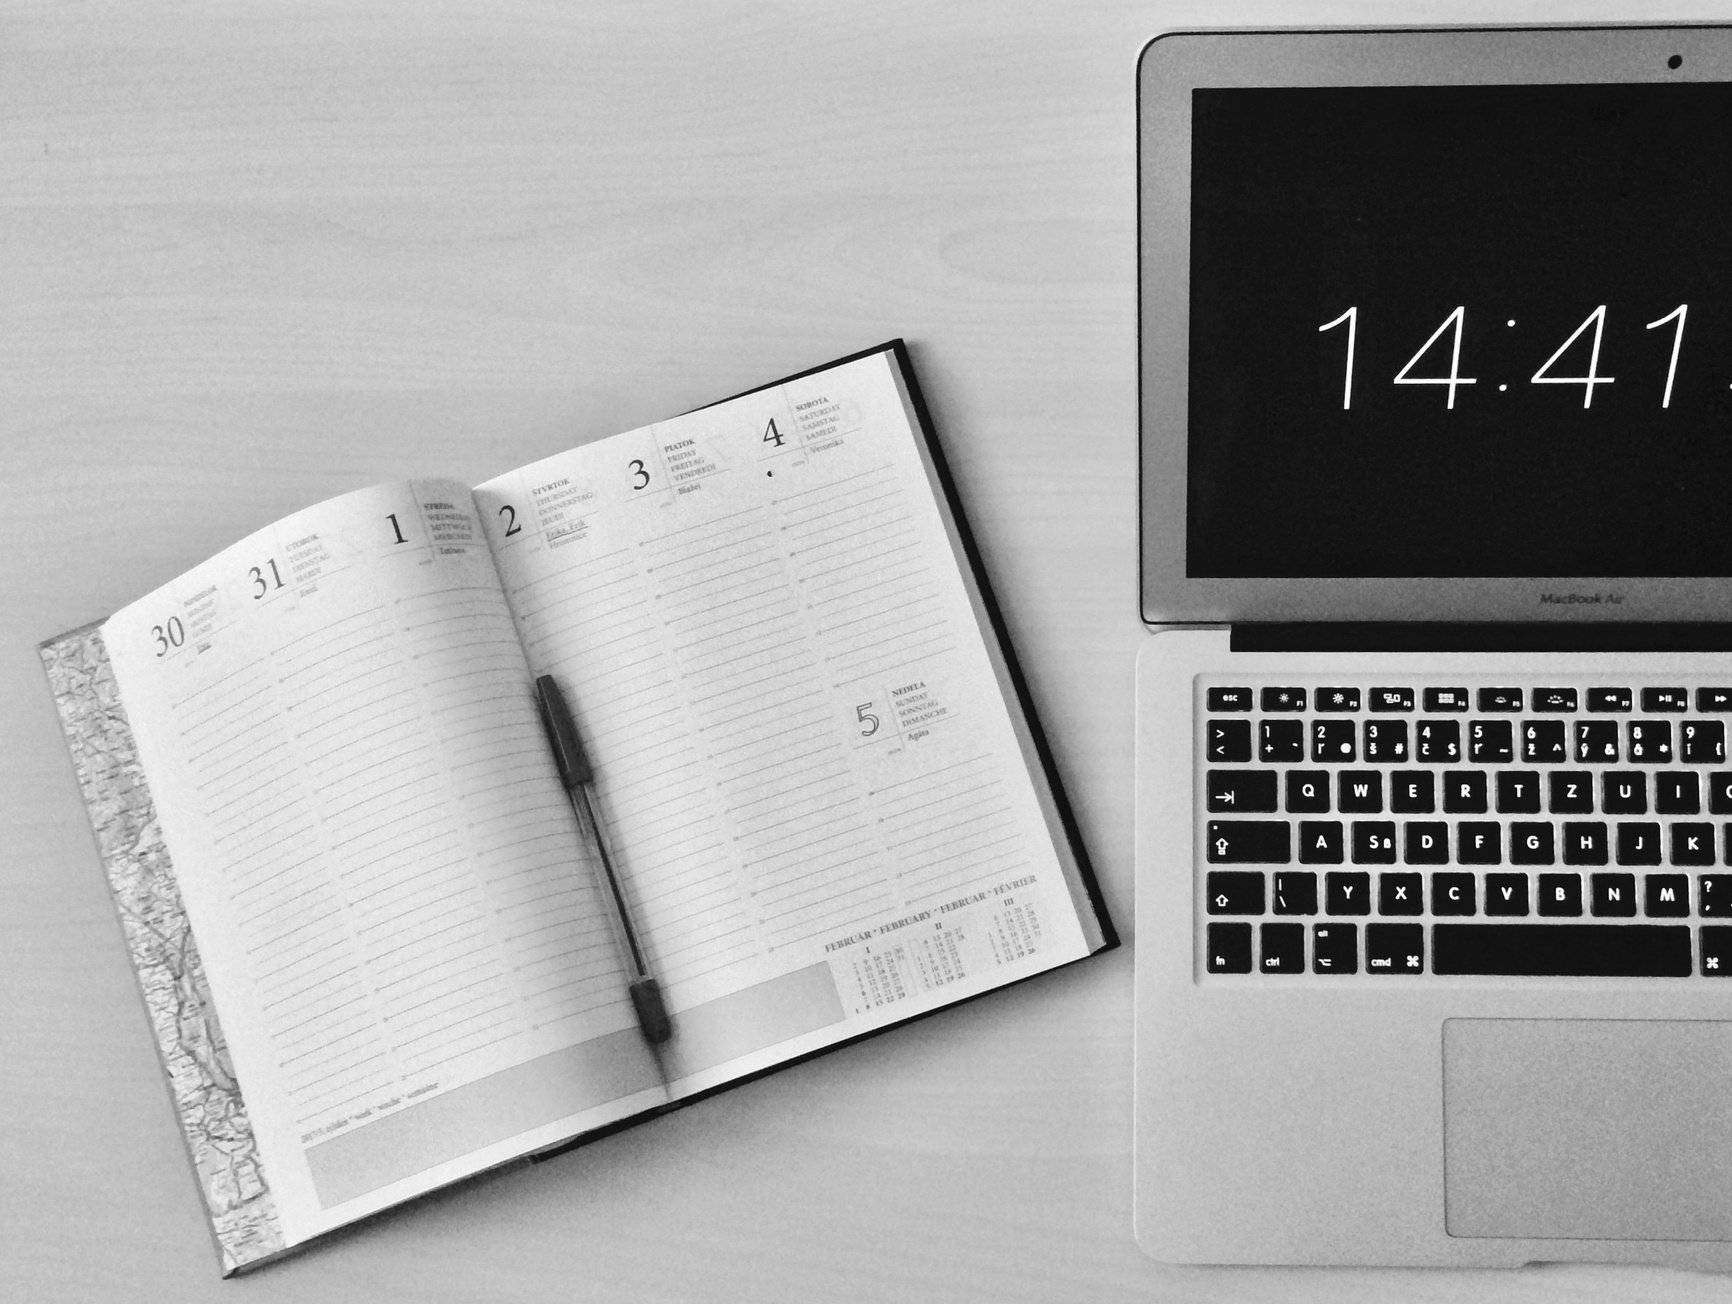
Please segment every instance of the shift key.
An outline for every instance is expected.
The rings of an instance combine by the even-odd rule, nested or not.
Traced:
[[[1213,820],[1207,822],[1206,837],[1208,863],[1239,863],[1284,864],[1291,861],[1289,822],[1281,821],[1255,821]]]

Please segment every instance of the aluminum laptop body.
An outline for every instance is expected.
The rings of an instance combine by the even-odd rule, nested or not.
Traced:
[[[1732,901],[1720,879],[1732,857],[1732,452],[1732,32],[1714,27],[1171,33],[1148,44],[1138,65],[1143,618],[1153,631],[1138,660],[1135,1218],[1138,1241],[1155,1258],[1189,1262],[1511,1265],[1538,1260],[1628,1260],[1732,1268],[1732,980]]]

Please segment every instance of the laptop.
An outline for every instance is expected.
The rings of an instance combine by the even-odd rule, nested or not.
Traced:
[[[1142,614],[1152,630],[1137,669],[1136,1232],[1147,1253],[1179,1262],[1510,1265],[1539,1260],[1631,1260],[1732,1269],[1732,404],[1732,28],[1618,28],[1172,33],[1150,42],[1139,63]]]

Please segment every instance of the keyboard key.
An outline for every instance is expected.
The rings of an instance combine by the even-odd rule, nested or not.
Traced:
[[[1599,917],[1623,917],[1634,916],[1636,912],[1636,892],[1634,875],[1618,873],[1598,873],[1590,876],[1591,884],[1592,914]]]
[[[1463,771],[1454,771],[1444,774],[1444,810],[1448,813],[1465,814],[1484,813],[1488,810],[1486,777],[1483,772]]]
[[[1497,809],[1499,813],[1538,813],[1541,808],[1540,776],[1534,771],[1501,771],[1496,776],[1495,782]]]
[[[1526,874],[1512,873],[1488,873],[1486,877],[1485,910],[1486,915],[1511,916],[1526,916],[1529,912],[1529,882]]]
[[[1302,761],[1304,757],[1304,723],[1296,719],[1263,720],[1259,727],[1259,758],[1266,763],[1276,764]]]
[[[1428,771],[1397,771],[1390,776],[1390,810],[1399,813],[1429,813],[1435,810],[1434,775]]]
[[[1274,913],[1280,915],[1315,915],[1318,909],[1317,878],[1315,873],[1302,871],[1285,871],[1274,874]]]
[[[1672,726],[1670,721],[1630,721],[1628,728],[1628,760],[1633,763],[1660,764],[1670,762],[1672,755]]]
[[[1293,712],[1304,711],[1306,704],[1306,690],[1295,687],[1264,687],[1259,694],[1260,708],[1265,712]]]
[[[1237,770],[1233,771],[1209,770],[1206,774],[1206,808],[1212,812],[1274,812],[1277,808],[1277,775],[1275,771]]]
[[[1497,688],[1480,688],[1477,693],[1478,710],[1487,713],[1503,712],[1513,713],[1522,711],[1523,697],[1522,689],[1516,688]]]
[[[1414,698],[1413,689],[1406,687],[1394,688],[1371,688],[1369,708],[1372,712],[1411,712],[1414,708]]]
[[[1569,759],[1565,738],[1565,722],[1560,720],[1525,721],[1522,733],[1522,758],[1525,763],[1534,764],[1563,763]]]
[[[1330,785],[1327,771],[1289,771],[1286,775],[1286,809],[1291,812],[1316,813],[1325,812],[1330,809]]]
[[[1369,771],[1340,771],[1337,776],[1338,782],[1337,806],[1339,810],[1352,813],[1380,813],[1383,809],[1382,778],[1381,773]]]
[[[1211,973],[1250,973],[1252,968],[1252,926],[1248,923],[1210,923],[1207,928],[1207,970]]]
[[[1463,864],[1501,864],[1501,825],[1491,822],[1460,822],[1457,831],[1457,862]]]
[[[1325,910],[1328,915],[1366,915],[1370,913],[1370,875],[1365,872],[1328,872],[1325,876]]]
[[[1553,771],[1548,775],[1549,797],[1549,809],[1552,813],[1567,814],[1591,813],[1593,809],[1593,795],[1594,786],[1591,774],[1585,771]]]
[[[1686,690],[1681,687],[1644,687],[1641,691],[1642,710],[1650,712],[1669,711],[1681,712],[1687,710],[1688,696]]]
[[[1691,822],[1673,824],[1670,829],[1671,847],[1670,864],[1684,866],[1709,866],[1715,863],[1715,849],[1714,830],[1712,824]]]
[[[1356,687],[1320,687],[1315,690],[1314,709],[1319,712],[1355,712],[1359,710],[1361,701],[1360,690]]]
[[[1440,763],[1454,763],[1461,759],[1459,721],[1419,720],[1416,727],[1415,758],[1421,762]]]
[[[1681,727],[1681,759],[1687,764],[1714,764],[1723,763],[1725,759],[1725,724],[1720,721],[1693,721],[1685,721]]]
[[[1506,720],[1475,720],[1470,723],[1468,733],[1468,752],[1470,761],[1485,764],[1507,764],[1513,759],[1512,723]]]
[[[1334,821],[1301,821],[1299,833],[1299,862],[1313,864],[1338,864],[1343,862],[1345,843],[1342,823]]]
[[[1476,883],[1474,874],[1457,872],[1442,872],[1431,875],[1432,914],[1442,916],[1470,916],[1476,913]]]
[[[1616,763],[1619,758],[1619,729],[1615,722],[1587,722],[1577,722],[1575,733],[1576,740],[1575,759],[1578,763]]]
[[[1732,927],[1721,925],[1705,925],[1700,930],[1701,956],[1701,974],[1710,977],[1732,976]]]
[[[1248,687],[1212,687],[1207,690],[1206,697],[1207,709],[1212,712],[1250,711],[1252,706],[1252,693]]]
[[[1467,691],[1464,687],[1424,688],[1422,696],[1423,708],[1428,712],[1456,712],[1468,710],[1469,700]]]
[[[1535,712],[1573,712],[1577,710],[1578,694],[1575,688],[1537,688],[1532,690],[1531,707]]]
[[[1591,712],[1627,712],[1633,709],[1633,694],[1629,688],[1588,688],[1587,693],[1587,709]]]
[[[1312,725],[1312,761],[1317,762],[1353,762],[1356,758],[1356,728],[1351,720],[1334,721],[1315,721]]]
[[[1406,720],[1393,720],[1375,721],[1367,720],[1363,726],[1364,758],[1367,762],[1382,763],[1405,763],[1408,759],[1408,725]]]
[[[1265,913],[1265,879],[1262,873],[1241,871],[1211,871],[1206,876],[1207,912],[1216,915],[1260,915]]]
[[[1251,760],[1251,733],[1249,720],[1211,720],[1206,723],[1206,736],[1205,753],[1208,761],[1218,763],[1245,762]]]
[[[1260,973],[1302,973],[1304,969],[1304,925],[1297,923],[1265,923],[1260,926],[1261,956]]]
[[[1390,924],[1375,923],[1366,925],[1366,963],[1368,972],[1384,974],[1399,973],[1415,974],[1424,972],[1424,926],[1416,924]]]
[[[1284,821],[1221,821],[1207,821],[1206,829],[1207,859],[1212,863],[1287,863],[1290,859],[1290,825]]]
[[[1448,864],[1449,841],[1448,826],[1444,821],[1432,822],[1408,822],[1404,827],[1404,861],[1410,864]]]
[[[1379,913],[1386,915],[1419,915],[1424,913],[1424,904],[1422,896],[1423,878],[1419,873],[1384,873],[1379,875]]]
[[[1667,771],[1656,774],[1655,779],[1654,810],[1660,814],[1695,814],[1700,812],[1700,792],[1697,773],[1691,772]]]
[[[1702,712],[1732,712],[1732,688],[1715,688],[1703,687],[1696,691],[1696,709]]]
[[[1648,810],[1646,777],[1640,772],[1606,772],[1603,777],[1601,809],[1608,814],[1645,814]]]
[[[1697,816],[1703,809],[1703,790],[1691,771],[1664,771],[1654,777],[1654,812],[1663,816]]]
[[[1439,974],[1521,976],[1653,976],[1684,977],[1692,973],[1690,926],[1682,925],[1632,924],[1628,925],[1476,923],[1438,923],[1433,927],[1433,971]]]
[[[1714,814],[1732,814],[1732,772],[1721,771],[1712,773],[1709,777],[1709,813]]]
[[[1732,877],[1715,875],[1697,877],[1698,913],[1705,917],[1723,917],[1732,916]]]
[[[1539,875],[1538,914],[1543,917],[1580,916],[1582,912],[1581,876],[1574,874],[1551,873]]]
[[[1312,935],[1313,971],[1320,974],[1333,973],[1356,973],[1358,969],[1358,926],[1353,924],[1320,923],[1313,926]]]
[[[1603,865],[1608,863],[1609,855],[1608,831],[1605,824],[1597,822],[1566,822],[1563,827],[1563,860],[1566,865]]]
[[[1686,874],[1650,874],[1644,879],[1645,903],[1645,914],[1654,917],[1680,917],[1689,915],[1689,880]]]
[[[1370,821],[1354,821],[1351,828],[1352,858],[1355,863],[1384,864],[1394,864],[1396,859],[1395,842],[1395,826],[1394,822]]]
[[[1624,865],[1657,865],[1661,863],[1661,840],[1660,827],[1657,823],[1643,822],[1624,822],[1617,825],[1617,863]]]
[[[1513,822],[1510,827],[1510,860],[1511,864],[1536,865],[1549,865],[1555,862],[1553,827],[1550,823]]]

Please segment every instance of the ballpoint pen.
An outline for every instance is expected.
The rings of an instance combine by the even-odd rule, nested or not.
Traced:
[[[650,974],[605,837],[592,802],[593,773],[559,687],[551,675],[542,675],[535,681],[539,710],[555,757],[557,768],[582,832],[590,846],[601,873],[617,941],[630,966],[632,977],[629,992],[644,1036],[653,1047],[669,1040],[672,1028],[657,981]]]

